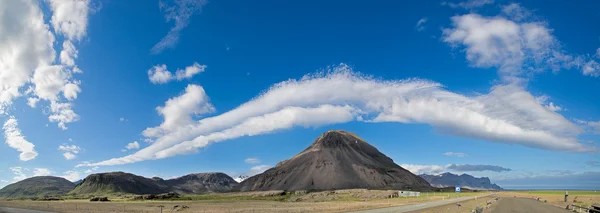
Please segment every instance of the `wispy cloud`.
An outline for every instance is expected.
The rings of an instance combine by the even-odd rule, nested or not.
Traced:
[[[474,9],[485,6],[486,5],[495,3],[494,2],[494,0],[465,0],[467,1],[453,2],[447,2],[445,1],[441,3],[444,6],[448,6],[452,8],[458,8],[467,9],[469,10]]]
[[[125,148],[128,150],[137,149],[141,148],[140,147],[139,143],[137,141],[133,141],[135,142],[129,143],[127,144]]]
[[[460,152],[448,152],[444,153],[445,156],[460,157],[464,157],[468,156],[468,154]]]
[[[18,123],[16,118],[12,116],[4,123],[3,127],[5,142],[7,144],[12,148],[13,148],[20,152],[19,158],[23,161],[28,161],[36,158],[38,154],[34,149],[35,145],[26,140],[24,136],[22,135],[21,131],[18,127]]]
[[[405,169],[410,171],[411,173],[416,174],[438,174],[446,172],[446,167],[438,165],[426,165],[406,164],[401,164],[400,166]]]
[[[205,65],[201,65],[195,61],[193,64],[189,66],[184,69],[178,69],[174,75],[168,70],[165,64],[155,66],[148,70],[148,77],[150,81],[154,84],[164,84],[174,80],[180,81],[185,79],[189,79],[198,74],[204,72],[207,66]]]
[[[591,161],[587,161],[586,164],[593,167],[600,167],[600,161],[596,160],[589,160]]]
[[[248,176],[253,176],[262,173],[267,170],[271,168],[273,168],[269,165],[260,165],[252,167],[248,173]]]
[[[60,145],[58,149],[59,150],[64,151],[63,157],[64,155],[65,159],[70,160],[74,159],[78,156],[75,155],[78,154],[81,150],[82,149],[78,146],[74,145]]]
[[[452,17],[452,27],[443,30],[443,41],[448,43],[454,47],[464,48],[467,59],[473,67],[489,68],[493,67],[498,68],[502,80],[508,82],[520,82],[526,80],[527,74],[548,70],[557,72],[562,69],[580,69],[583,75],[596,77],[600,75],[600,65],[589,56],[585,55],[572,55],[562,49],[559,41],[552,33],[552,29],[548,28],[548,24],[544,22],[528,20],[524,8],[517,4],[512,4],[503,8],[508,17],[500,16],[488,17],[473,13]]]
[[[481,165],[461,164],[451,164],[446,167],[446,168],[452,170],[460,172],[484,171],[501,172],[512,171],[511,169],[499,166],[493,165]]]
[[[245,163],[250,164],[257,164],[261,162],[260,159],[256,158],[248,158],[244,160]]]
[[[511,169],[500,166],[492,165],[485,165],[463,164],[449,164],[444,166],[442,165],[428,165],[406,164],[401,164],[400,166],[410,171],[415,174],[438,174],[446,172],[480,172],[484,171],[501,172],[505,172],[512,171]]]
[[[159,7],[164,13],[167,22],[175,21],[174,25],[165,37],[162,38],[158,43],[154,45],[150,52],[153,54],[157,54],[161,53],[165,49],[174,47],[178,42],[179,38],[179,34],[189,23],[189,19],[195,14],[201,11],[201,8],[209,1],[205,0],[174,0],[172,3],[165,0],[159,0]]]
[[[598,190],[600,185],[600,172],[591,171],[587,172],[578,172],[580,173],[567,172],[552,174],[535,174],[495,180],[495,182],[505,188],[510,188],[533,189],[537,188],[550,189],[591,189]]]
[[[583,144],[575,137],[582,132],[582,128],[555,112],[549,110],[537,102],[535,97],[517,85],[499,85],[492,88],[489,94],[469,97],[440,89],[441,85],[437,83],[418,79],[402,80],[377,80],[354,73],[349,66],[343,64],[334,68],[327,75],[308,75],[299,80],[292,80],[279,83],[261,95],[232,110],[219,115],[194,121],[191,116],[211,111],[212,107],[201,86],[190,85],[184,94],[167,101],[166,106],[158,108],[165,117],[164,122],[159,126],[146,129],[143,134],[157,139],[152,145],[132,155],[108,160],[88,165],[116,165],[169,157],[189,153],[213,143],[245,136],[265,134],[298,126],[303,127],[318,126],[352,121],[377,122],[427,123],[446,134],[482,139],[498,143],[518,144],[530,147],[556,151],[581,152],[592,152],[596,148]],[[189,99],[195,101],[182,101]]]
[[[425,26],[426,22],[428,21],[427,17],[423,17],[425,18],[421,18],[417,23],[415,27],[417,31],[424,31],[426,27]]]

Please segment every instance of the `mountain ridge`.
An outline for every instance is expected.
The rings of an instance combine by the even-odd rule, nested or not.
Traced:
[[[483,177],[477,178],[468,174],[464,174],[458,175],[447,172],[437,175],[431,175],[423,174],[419,175],[433,186],[438,187],[443,187],[458,186],[465,187],[476,190],[504,190],[499,186],[492,183],[488,177]]]

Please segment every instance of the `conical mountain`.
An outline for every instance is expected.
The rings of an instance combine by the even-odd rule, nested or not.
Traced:
[[[309,147],[291,159],[278,163],[276,167],[270,169],[261,174],[249,178],[240,183],[237,188],[242,191],[291,190],[324,190],[357,188],[378,189],[411,189],[415,190],[432,188],[429,183],[420,177],[415,175],[399,166],[391,159],[353,133],[342,131],[328,131],[322,135]]]
[[[0,199],[28,198],[63,195],[67,193],[72,190],[76,186],[71,182],[61,177],[45,176],[34,177],[25,179],[15,183],[9,185],[5,187],[0,190]]]

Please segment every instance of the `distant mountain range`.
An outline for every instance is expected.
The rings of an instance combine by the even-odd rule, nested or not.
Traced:
[[[63,178],[49,176],[33,177],[8,185],[0,190],[0,199],[29,198],[51,196],[59,196],[69,194],[75,195],[90,194],[94,195],[123,194],[158,194],[170,192],[176,192],[180,194],[199,194],[213,192],[224,192],[231,191],[238,183],[226,174],[222,173],[203,173],[191,174],[177,178],[166,180],[157,177],[147,178],[128,173],[119,172],[104,173],[92,174],[82,180],[76,181],[77,185]]]
[[[437,187],[452,187],[457,186],[464,187],[477,190],[504,190],[500,186],[491,183],[490,179],[486,177],[477,178],[467,174],[458,175],[450,173],[444,173],[437,175],[425,175],[427,174],[418,175],[431,184],[432,186]]]
[[[148,178],[124,172],[116,172],[92,174],[83,179],[73,183],[63,178],[47,176],[29,178],[7,186],[0,190],[0,198],[5,199],[32,197],[54,196],[67,194],[74,195],[147,194],[160,194],[170,192],[176,192],[180,194],[198,194],[216,192],[284,190],[292,191],[303,190],[325,190],[358,188],[371,189],[391,189],[424,191],[441,190],[452,190],[451,187],[458,186],[474,189],[486,189],[501,190],[502,188],[490,182],[489,178],[478,178],[465,174],[459,176],[449,173],[438,175],[424,175],[418,176],[401,167],[377,149],[353,133],[339,130],[326,132],[319,137],[307,148],[295,156],[279,163],[273,168],[252,177],[240,176],[234,179],[223,173],[216,172],[191,174],[176,178],[165,180],[158,177]]]

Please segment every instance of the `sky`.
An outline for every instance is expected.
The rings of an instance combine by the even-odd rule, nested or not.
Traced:
[[[326,131],[336,128],[354,132],[405,168],[417,174],[463,173],[488,177],[500,186],[511,189],[600,189],[600,159],[598,146],[600,130],[600,30],[600,1],[514,1],[492,0],[440,1],[327,1],[157,0],[143,1],[87,0],[0,0],[0,121],[4,142],[0,147],[0,187],[32,176],[55,175],[75,181],[98,172],[123,171],[149,177],[171,178],[199,172],[224,172],[233,177],[255,175],[300,152]]]

